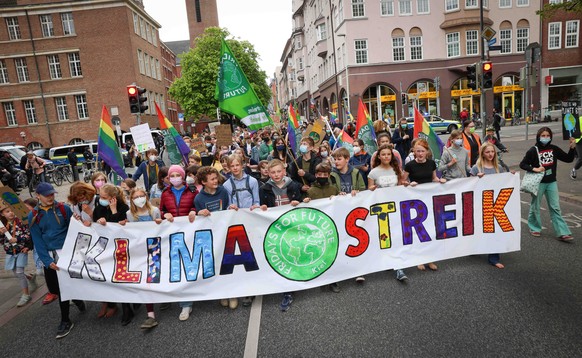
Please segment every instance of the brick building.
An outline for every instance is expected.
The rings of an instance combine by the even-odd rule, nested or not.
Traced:
[[[190,46],[194,48],[194,41],[198,36],[202,34],[207,27],[219,27],[217,3],[216,0],[185,0],[188,20],[190,40]]]
[[[126,86],[134,82],[147,89],[149,110],[142,116],[142,122],[149,122],[151,127],[158,127],[153,101],[156,100],[165,112],[166,86],[162,73],[163,58],[158,33],[160,26],[145,10],[140,0],[99,0],[77,1],[25,0],[3,1],[0,8],[0,142],[15,141],[33,146],[55,146],[83,140],[97,140],[98,129],[102,105],[106,105],[112,114],[117,114],[121,120],[121,127],[125,130],[136,124],[136,117],[130,114],[126,91]],[[24,141],[19,135],[22,131],[25,135]]]

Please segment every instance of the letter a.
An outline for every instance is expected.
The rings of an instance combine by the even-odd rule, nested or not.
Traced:
[[[220,275],[232,274],[235,267],[233,266],[243,264],[246,271],[254,271],[259,269],[257,262],[246,232],[244,225],[236,225],[228,228],[223,257],[220,271]],[[240,255],[235,255],[235,246],[237,242],[241,253]]]

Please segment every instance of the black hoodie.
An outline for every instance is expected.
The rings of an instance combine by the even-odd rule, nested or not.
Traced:
[[[575,159],[576,153],[575,148],[570,149],[568,153],[565,152],[560,148],[550,143],[543,145],[540,141],[539,133],[536,137],[536,144],[527,151],[520,164],[520,168],[526,171],[532,172],[534,168],[540,167],[540,157],[542,162],[541,164],[545,169],[545,174],[541,182],[544,183],[551,183],[556,181],[557,160],[569,163]],[[539,151],[539,159],[536,149],[536,146]]]

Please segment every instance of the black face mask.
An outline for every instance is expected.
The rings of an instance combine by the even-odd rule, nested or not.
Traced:
[[[323,186],[329,183],[329,182],[328,178],[318,177],[317,176],[316,180],[319,185]]]

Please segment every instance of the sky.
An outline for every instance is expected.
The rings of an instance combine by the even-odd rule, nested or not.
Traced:
[[[217,0],[220,27],[227,28],[233,37],[246,40],[253,44],[260,56],[259,65],[266,73],[268,78],[272,78],[276,68],[280,63],[280,59],[285,45],[292,32],[292,25],[291,0]],[[146,11],[162,26],[160,30],[160,38],[164,41],[170,41],[187,40],[189,36],[185,4],[185,0],[143,0]],[[205,0],[200,0],[203,4]]]

